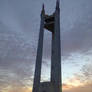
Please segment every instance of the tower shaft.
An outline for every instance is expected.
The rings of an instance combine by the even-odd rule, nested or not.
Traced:
[[[61,46],[60,42],[61,44],[60,39],[60,12],[59,7],[58,7],[55,12],[55,19],[54,28],[54,32],[52,34],[52,48],[51,63],[51,81],[54,86],[54,90],[56,90],[53,92],[61,92]]]
[[[43,13],[45,12],[42,11],[41,17],[40,30],[38,44],[37,52],[36,61],[35,69],[34,78],[33,91],[34,92],[38,92],[40,85],[41,69],[42,63],[42,56],[43,48],[43,44],[44,30],[44,18]]]

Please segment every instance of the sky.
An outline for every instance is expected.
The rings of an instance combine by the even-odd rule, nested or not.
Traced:
[[[34,73],[36,57],[38,39],[40,26],[40,15],[43,2],[45,5],[45,11],[47,14],[51,14],[55,11],[56,1],[57,0],[4,0],[0,0],[0,92],[31,92],[32,88]],[[91,41],[92,33],[92,0],[60,0],[60,19],[61,39],[61,52],[62,72],[63,92],[91,92],[92,88],[91,89],[92,83],[89,82],[92,81],[92,39]],[[49,81],[50,79],[51,49],[51,33],[46,30],[45,31],[44,40],[43,59],[41,81]]]

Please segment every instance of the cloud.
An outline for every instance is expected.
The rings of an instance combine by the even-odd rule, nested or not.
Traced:
[[[80,70],[80,74],[77,74],[77,76],[79,76],[82,82],[83,81],[90,83],[92,82],[92,63],[90,62],[82,66],[82,68]]]
[[[92,90],[92,84],[85,84],[85,85],[77,87],[73,87],[62,91],[65,92],[91,92]],[[68,84],[67,87],[68,88]]]
[[[91,88],[92,84],[92,80],[89,80],[85,82],[86,81],[81,81],[81,77],[82,78],[84,77],[74,76],[71,78],[66,80],[65,83],[62,84],[62,86],[63,92],[91,92],[92,90],[92,86]],[[89,81],[90,81],[90,82],[89,83]]]
[[[70,78],[64,81],[63,86],[62,84],[63,90],[63,92],[91,92],[92,90],[92,65],[90,61],[89,63],[82,66],[81,71],[75,74],[73,74],[75,75]]]
[[[40,1],[34,0],[10,0],[6,1],[2,0],[1,2],[0,0],[0,80],[1,86],[2,84],[4,89],[4,87],[8,87],[8,84],[12,85],[12,82],[16,82],[21,85],[27,86],[30,85],[28,86],[32,85],[33,77],[34,66],[36,58],[37,46],[39,31],[40,19],[40,15],[42,4],[43,1],[41,0]],[[64,56],[66,60],[74,53],[76,52],[81,53],[83,54],[84,52],[86,53],[90,50],[92,45],[91,37],[92,31],[91,33],[92,26],[91,28],[92,22],[91,23],[92,17],[92,11],[91,7],[92,7],[91,3],[92,1],[90,0],[70,0],[68,3],[67,0],[62,0],[61,3],[60,8],[61,6],[61,40],[62,56]],[[51,42],[48,41],[51,39],[51,33],[45,31],[44,48],[44,50],[43,61],[47,61],[46,62],[42,62],[46,65],[47,68],[49,65],[49,64],[51,53],[50,51],[51,47]],[[52,12],[55,8],[55,0],[50,2],[48,0],[45,1],[45,5],[46,13],[52,13]],[[15,89],[10,91],[10,92],[15,90],[18,92],[17,88]],[[1,87],[0,89],[1,91]]]
[[[89,18],[85,19],[86,18],[82,19],[85,21],[78,21],[77,24],[74,24],[74,27],[68,32],[62,34],[62,47],[63,45],[62,50],[63,55],[65,55],[67,53],[80,52],[78,53],[85,52],[86,52],[90,50],[91,49],[92,49],[91,47],[92,43],[91,38],[92,30],[91,32],[92,28],[91,26],[92,24],[91,20],[92,18],[92,17],[90,18],[88,19]]]

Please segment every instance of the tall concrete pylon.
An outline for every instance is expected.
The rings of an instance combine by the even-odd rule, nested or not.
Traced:
[[[58,0],[57,0],[56,4],[56,8],[55,12],[51,15],[46,15],[45,13],[44,6],[43,4],[43,8],[41,14],[40,32],[39,35],[38,46],[36,60],[35,70],[34,77],[33,89],[32,92],[62,92],[61,85],[61,50],[60,35],[60,9],[59,5],[60,1]],[[40,82],[41,74],[42,59],[43,45],[44,32],[44,28],[51,32],[52,32],[52,47],[51,62],[51,80],[48,82]]]
[[[54,88],[55,91],[56,92],[60,92],[60,88],[58,88],[62,86],[60,86],[61,84],[61,51],[60,36],[60,12],[59,3],[57,0],[55,15],[55,19],[54,22],[55,20],[54,28],[54,32],[52,34],[52,49],[51,64],[51,82],[56,86],[54,87],[55,89]]]

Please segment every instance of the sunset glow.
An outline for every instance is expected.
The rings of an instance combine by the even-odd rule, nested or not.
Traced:
[[[83,86],[84,84],[85,83],[81,83],[80,79],[76,77],[73,78],[65,80],[65,83],[63,85],[63,90],[71,89],[71,88]]]

